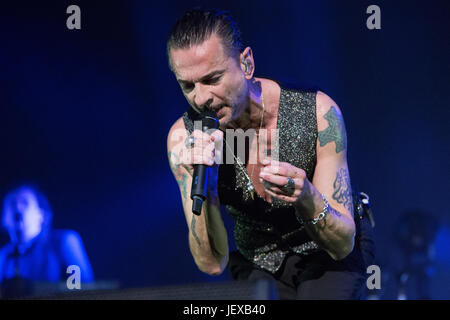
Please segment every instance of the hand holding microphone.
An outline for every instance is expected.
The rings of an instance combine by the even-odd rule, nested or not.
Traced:
[[[223,132],[218,130],[219,124],[216,113],[212,111],[207,111],[202,113],[201,126],[201,131],[197,129],[186,139],[186,147],[190,149],[190,153],[193,172],[191,191],[191,198],[193,202],[192,210],[195,215],[200,215],[203,202],[206,198],[208,185],[213,188],[217,188],[217,184],[218,166],[215,160],[219,158],[215,148],[217,142],[221,142],[223,138]],[[219,152],[222,150],[216,150]]]

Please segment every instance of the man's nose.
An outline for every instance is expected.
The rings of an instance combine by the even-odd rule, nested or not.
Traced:
[[[213,98],[212,98],[210,93],[204,89],[203,88],[199,88],[195,93],[194,102],[197,108],[203,110],[208,108],[209,109],[213,102]]]

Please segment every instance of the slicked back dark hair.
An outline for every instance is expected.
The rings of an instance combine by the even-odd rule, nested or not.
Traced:
[[[186,49],[200,44],[209,39],[213,33],[217,35],[221,38],[224,48],[230,56],[237,56],[242,51],[243,47],[241,40],[241,34],[236,22],[227,11],[213,10],[205,10],[196,8],[185,13],[175,24],[172,28],[167,41],[167,54],[170,68],[172,69],[170,54],[170,49]]]

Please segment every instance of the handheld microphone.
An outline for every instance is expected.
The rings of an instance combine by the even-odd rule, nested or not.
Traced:
[[[206,198],[207,186],[208,175],[211,168],[205,165],[201,164],[195,164],[194,167],[193,177],[191,191],[191,198],[193,201],[192,210],[195,215],[200,215],[203,202]],[[219,122],[216,113],[209,110],[202,113],[202,131],[205,132],[210,129],[219,129]]]

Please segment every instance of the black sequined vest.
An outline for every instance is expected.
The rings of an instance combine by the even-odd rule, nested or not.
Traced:
[[[242,255],[260,267],[273,273],[279,269],[284,259],[289,252],[305,255],[320,250],[316,243],[308,236],[304,227],[296,218],[295,209],[288,203],[276,199],[270,204],[256,194],[253,200],[247,185],[249,181],[245,173],[245,165],[240,166],[235,162],[234,164],[221,164],[219,168],[218,190],[220,203],[225,206],[228,212],[233,218],[235,222],[234,234],[236,245]],[[316,160],[317,123],[316,118],[316,92],[288,89],[281,87],[277,122],[278,136],[274,150],[278,151],[279,161],[287,162],[305,171],[309,180],[312,181]],[[199,115],[190,107],[183,115],[184,124],[190,134],[194,129],[194,121],[199,120]],[[226,150],[224,142],[223,154],[225,158]]]

